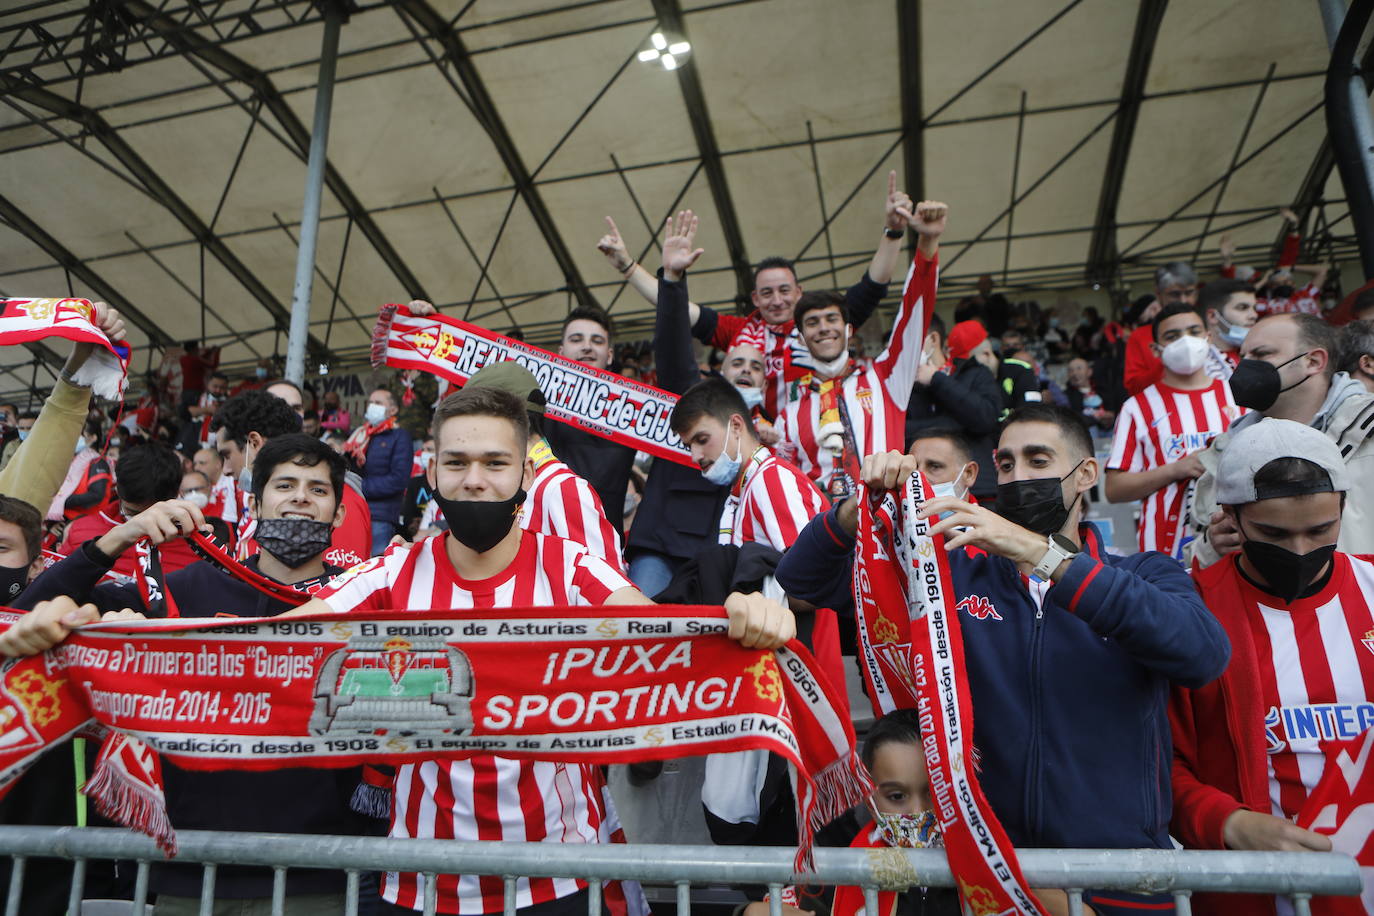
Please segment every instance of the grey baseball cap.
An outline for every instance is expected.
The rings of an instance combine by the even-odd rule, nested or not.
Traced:
[[[1289,420],[1266,418],[1245,428],[1233,435],[1219,462],[1216,474],[1217,481],[1216,498],[1219,505],[1243,505],[1260,500],[1323,492],[1343,492],[1349,490],[1349,477],[1345,463],[1335,442],[1323,433],[1309,426]],[[1316,465],[1326,472],[1330,482],[1299,483],[1256,490],[1255,473],[1272,461],[1284,458],[1300,458]]]

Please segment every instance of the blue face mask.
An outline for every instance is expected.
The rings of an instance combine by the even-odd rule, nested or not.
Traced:
[[[1095,393],[1087,394],[1083,399],[1083,407],[1095,410],[1101,407],[1103,402],[1101,396]]]
[[[1218,313],[1218,330],[1222,339],[1232,347],[1239,348],[1247,336],[1249,328],[1231,323]]]
[[[727,434],[725,443],[720,455],[702,473],[704,478],[714,485],[721,486],[732,485],[738,477],[742,463],[742,442],[737,445],[737,453],[733,458],[728,455],[729,428],[727,426]]]
[[[26,440],[28,436],[30,431],[26,429],[18,429],[18,437],[20,441]]]

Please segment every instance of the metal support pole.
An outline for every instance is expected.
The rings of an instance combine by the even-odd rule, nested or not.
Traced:
[[[322,193],[340,30],[343,18],[341,9],[331,2],[326,9],[313,127],[307,164],[307,173],[287,349],[286,378],[300,385],[304,383],[306,348]]]
[[[1371,117],[1368,90],[1355,55],[1374,8],[1374,0],[1352,0],[1347,12],[1341,0],[1320,0],[1322,16],[1333,49],[1325,86],[1327,128],[1354,225],[1365,277],[1374,277],[1374,121]]]

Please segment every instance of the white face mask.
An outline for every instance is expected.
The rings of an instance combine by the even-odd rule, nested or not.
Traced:
[[[369,403],[366,408],[364,418],[368,425],[378,425],[386,419],[387,408],[383,405],[375,403]]]
[[[191,504],[200,509],[204,509],[208,504],[208,496],[204,493],[197,490],[193,490],[181,496],[181,499]]]
[[[430,451],[421,451],[419,458],[420,463],[424,466],[427,467],[434,457],[434,452]]]
[[[1168,344],[1161,352],[1161,359],[1167,369],[1177,375],[1186,376],[1191,375],[1203,367],[1209,350],[1209,345],[1206,339],[1202,337],[1184,336]]]
[[[833,378],[841,373],[849,363],[850,357],[848,350],[850,338],[850,328],[846,325],[844,336],[844,343],[839,353],[834,359],[827,362],[822,362],[812,354],[811,359],[815,364],[815,374],[824,379]]]
[[[962,499],[967,495],[968,491],[966,488],[961,492],[956,489],[958,483],[968,466],[967,462],[960,470],[952,480],[942,483],[932,484],[934,496],[939,497],[953,496]]]
[[[742,387],[738,389],[747,407],[752,410],[761,406],[764,395],[761,389],[753,387]]]

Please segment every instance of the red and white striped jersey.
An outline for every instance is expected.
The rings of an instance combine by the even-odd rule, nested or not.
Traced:
[[[553,456],[546,443],[542,443],[529,453],[535,464],[535,476],[521,509],[519,523],[522,528],[571,540],[585,547],[589,552],[618,570],[623,570],[620,535],[605,516],[601,500],[592,486],[568,466]]]
[[[1271,806],[1272,815],[1292,819],[1322,775],[1326,760],[1321,748],[1322,741],[1352,739],[1374,724],[1374,614],[1374,558],[1337,553],[1330,581],[1319,593],[1286,606],[1240,577],[1241,587],[1234,592],[1247,603],[1245,618],[1250,622],[1263,697]]]
[[[482,756],[460,761],[429,761],[397,767],[389,836],[399,838],[596,843],[604,809],[599,771],[594,766]],[[515,558],[503,572],[483,580],[460,579],[447,555],[448,532],[413,544],[399,544],[341,574],[317,595],[339,613],[394,608],[449,609],[603,604],[615,591],[633,586],[622,574],[572,541],[526,530]],[[437,880],[439,912],[465,914],[496,913],[504,907],[502,878],[442,874]],[[517,909],[571,895],[585,885],[574,879],[519,878],[516,884]],[[424,878],[417,873],[387,873],[381,896],[399,906],[420,909],[424,903]]]
[[[1232,422],[1247,411],[1235,404],[1226,381],[1213,380],[1208,387],[1191,392],[1156,383],[1132,397],[1124,404],[1116,422],[1112,452],[1107,464],[1109,470],[1140,472],[1172,463],[1206,447],[1214,438],[1227,430]],[[1137,527],[1139,549],[1160,551],[1181,560],[1184,545],[1192,538],[1184,534],[1194,490],[1193,480],[1172,482],[1142,500],[1141,517]]]
[[[1302,313],[1320,316],[1323,312],[1320,298],[1322,289],[1311,283],[1297,289],[1287,299],[1271,298],[1264,300],[1263,308],[1257,299],[1257,310],[1261,315],[1295,313]]]
[[[224,473],[212,486],[209,502],[206,508],[207,513],[216,515],[231,525],[236,525],[240,516],[240,499],[236,483],[231,475]]]
[[[921,357],[924,339],[934,306],[938,281],[938,257],[927,259],[919,250],[907,275],[902,304],[897,313],[886,349],[867,366],[856,367],[842,383],[843,397],[861,462],[864,456],[903,448],[905,415]],[[803,384],[797,384],[796,399],[785,405],[774,427],[790,445],[799,469],[824,489],[838,470],[842,470],[840,456],[821,446],[817,433],[821,425],[821,396]]]
[[[1204,363],[1204,370],[1210,378],[1227,381],[1238,364],[1240,358],[1238,350],[1222,350],[1214,345],[1209,344],[1208,354]]]
[[[793,465],[773,455],[766,446],[759,446],[746,466],[743,480],[738,482],[727,499],[720,522],[719,543],[739,546],[751,542],[763,543],[780,552],[786,551],[811,519],[825,511],[827,503],[817,486]]]

